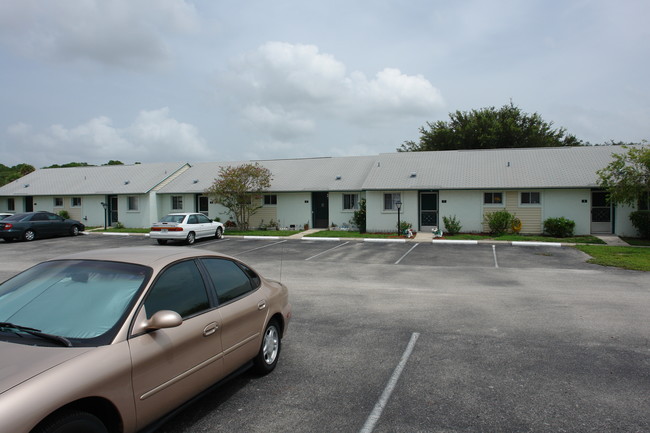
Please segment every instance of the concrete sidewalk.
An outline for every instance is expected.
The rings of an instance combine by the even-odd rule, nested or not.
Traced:
[[[594,235],[605,242],[609,246],[630,246],[630,245],[615,235]]]

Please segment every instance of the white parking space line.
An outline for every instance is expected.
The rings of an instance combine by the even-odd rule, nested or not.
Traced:
[[[396,367],[381,396],[375,406],[359,433],[372,433],[376,424],[379,420],[386,405],[396,385],[407,362],[410,357],[420,334],[418,333],[413,333],[399,363]]]
[[[343,246],[349,243],[349,241],[329,249],[310,257],[305,259],[305,261],[308,261],[314,258],[326,253]]]
[[[495,264],[495,268],[499,268],[499,267],[496,254],[496,246],[494,245],[492,245],[493,255]]]
[[[201,242],[200,244],[195,243],[191,246],[194,247],[202,247],[208,245],[210,245],[216,243],[220,243],[229,241],[231,239],[225,239],[221,238],[223,239],[213,239],[215,240]]]
[[[417,243],[411,248],[401,257],[394,263],[396,265],[400,263],[411,251],[419,245],[419,243]]]
[[[258,250],[266,248],[279,244],[287,242],[287,240],[281,240],[283,241],[275,242],[255,248],[243,251],[239,253],[235,254],[232,255],[237,256],[244,254]]]

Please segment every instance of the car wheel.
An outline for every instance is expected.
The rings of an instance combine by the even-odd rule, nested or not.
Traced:
[[[157,239],[158,244],[161,245],[165,245],[167,244],[167,240],[165,239]]]
[[[79,226],[75,225],[73,225],[70,230],[70,232],[71,236],[75,236],[79,235],[80,231],[79,230]]]
[[[186,244],[189,245],[191,245],[195,243],[196,237],[194,232],[190,232],[187,236],[186,240]]]
[[[76,433],[80,432],[89,433],[108,433],[108,430],[99,418],[89,413],[80,411],[65,411],[46,422],[38,428],[34,430],[34,433]]]
[[[216,231],[215,236],[216,239],[222,239],[223,237],[223,230],[220,226]]]
[[[34,231],[32,230],[26,230],[23,235],[23,239],[26,241],[31,241],[35,239],[36,235]]]
[[[254,366],[257,373],[262,375],[267,374],[274,370],[278,361],[281,348],[281,342],[279,326],[275,320],[269,322],[263,335],[262,344],[258,353],[258,354],[254,360]]]

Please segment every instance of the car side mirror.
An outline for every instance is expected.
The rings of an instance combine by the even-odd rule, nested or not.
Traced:
[[[150,319],[146,321],[145,328],[147,330],[154,330],[167,328],[171,328],[179,326],[183,321],[182,317],[176,312],[169,310],[162,310],[155,313]]]

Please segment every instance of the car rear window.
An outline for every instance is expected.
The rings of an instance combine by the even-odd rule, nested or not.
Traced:
[[[181,223],[184,219],[186,215],[167,215],[160,220],[162,222]]]

